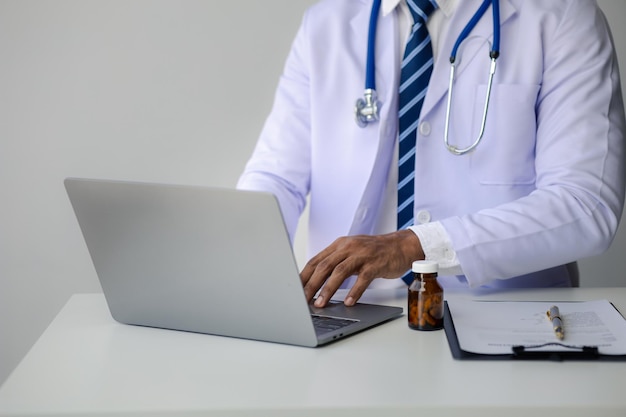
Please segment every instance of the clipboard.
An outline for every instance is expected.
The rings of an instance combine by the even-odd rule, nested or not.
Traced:
[[[568,361],[572,360],[579,361],[626,361],[626,355],[607,355],[599,353],[597,347],[591,346],[582,347],[564,351],[560,350],[543,350],[539,351],[534,349],[535,346],[514,346],[511,350],[511,354],[486,354],[470,352],[461,349],[451,312],[447,300],[444,303],[444,331],[446,335],[451,353],[454,359],[461,360],[533,360]]]

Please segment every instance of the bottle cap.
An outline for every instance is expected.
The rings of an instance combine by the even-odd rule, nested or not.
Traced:
[[[434,261],[429,261],[423,260],[421,261],[414,261],[412,264],[412,272],[417,273],[438,273],[438,263]]]

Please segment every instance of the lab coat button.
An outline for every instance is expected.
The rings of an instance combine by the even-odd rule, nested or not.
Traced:
[[[419,224],[424,224],[430,222],[431,218],[431,216],[429,212],[425,210],[420,210],[417,214],[416,219]]]
[[[430,123],[429,123],[425,121],[425,122],[420,123],[419,130],[420,135],[425,136],[426,136],[430,135],[431,131],[431,127]]]

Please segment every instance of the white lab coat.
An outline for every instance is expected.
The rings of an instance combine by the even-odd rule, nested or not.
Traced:
[[[611,244],[621,216],[624,197],[624,113],[617,62],[606,21],[593,0],[500,0],[501,52],[495,77],[485,134],[482,143],[470,155],[454,156],[445,149],[443,139],[446,99],[449,77],[449,55],[454,42],[479,5],[480,0],[462,0],[452,18],[448,33],[443,35],[421,115],[416,154],[415,212],[427,211],[433,221],[440,221],[449,236],[470,286],[569,286],[567,263],[602,252]],[[354,103],[363,93],[368,23],[372,0],[324,0],[307,10],[279,83],[273,108],[253,154],[237,187],[270,191],[278,197],[291,236],[310,192],[309,255],[317,253],[339,236],[372,233],[377,218],[397,135],[397,96],[400,56],[396,13],[379,17],[376,44],[376,87],[381,106],[380,121],[361,129],[354,122]],[[479,129],[490,62],[488,55],[493,30],[490,8],[460,48],[449,142],[464,147],[473,142]]]

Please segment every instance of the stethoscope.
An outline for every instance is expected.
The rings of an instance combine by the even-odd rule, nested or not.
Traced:
[[[461,32],[455,43],[450,56],[450,62],[451,66],[446,111],[444,134],[444,143],[447,149],[455,155],[463,155],[474,150],[483,138],[485,129],[494,75],[496,70],[496,61],[499,56],[500,32],[499,0],[483,0],[482,4]],[[456,57],[460,45],[468,36],[485,13],[491,3],[493,14],[493,43],[489,55],[491,62],[480,130],[477,138],[470,146],[461,149],[449,143],[449,130],[454,81],[457,62]],[[368,35],[365,89],[364,97],[357,100],[355,107],[355,117],[358,127],[366,127],[368,124],[379,120],[379,104],[377,97],[375,83],[375,41],[377,22],[380,8],[381,0],[374,0],[370,17]]]

